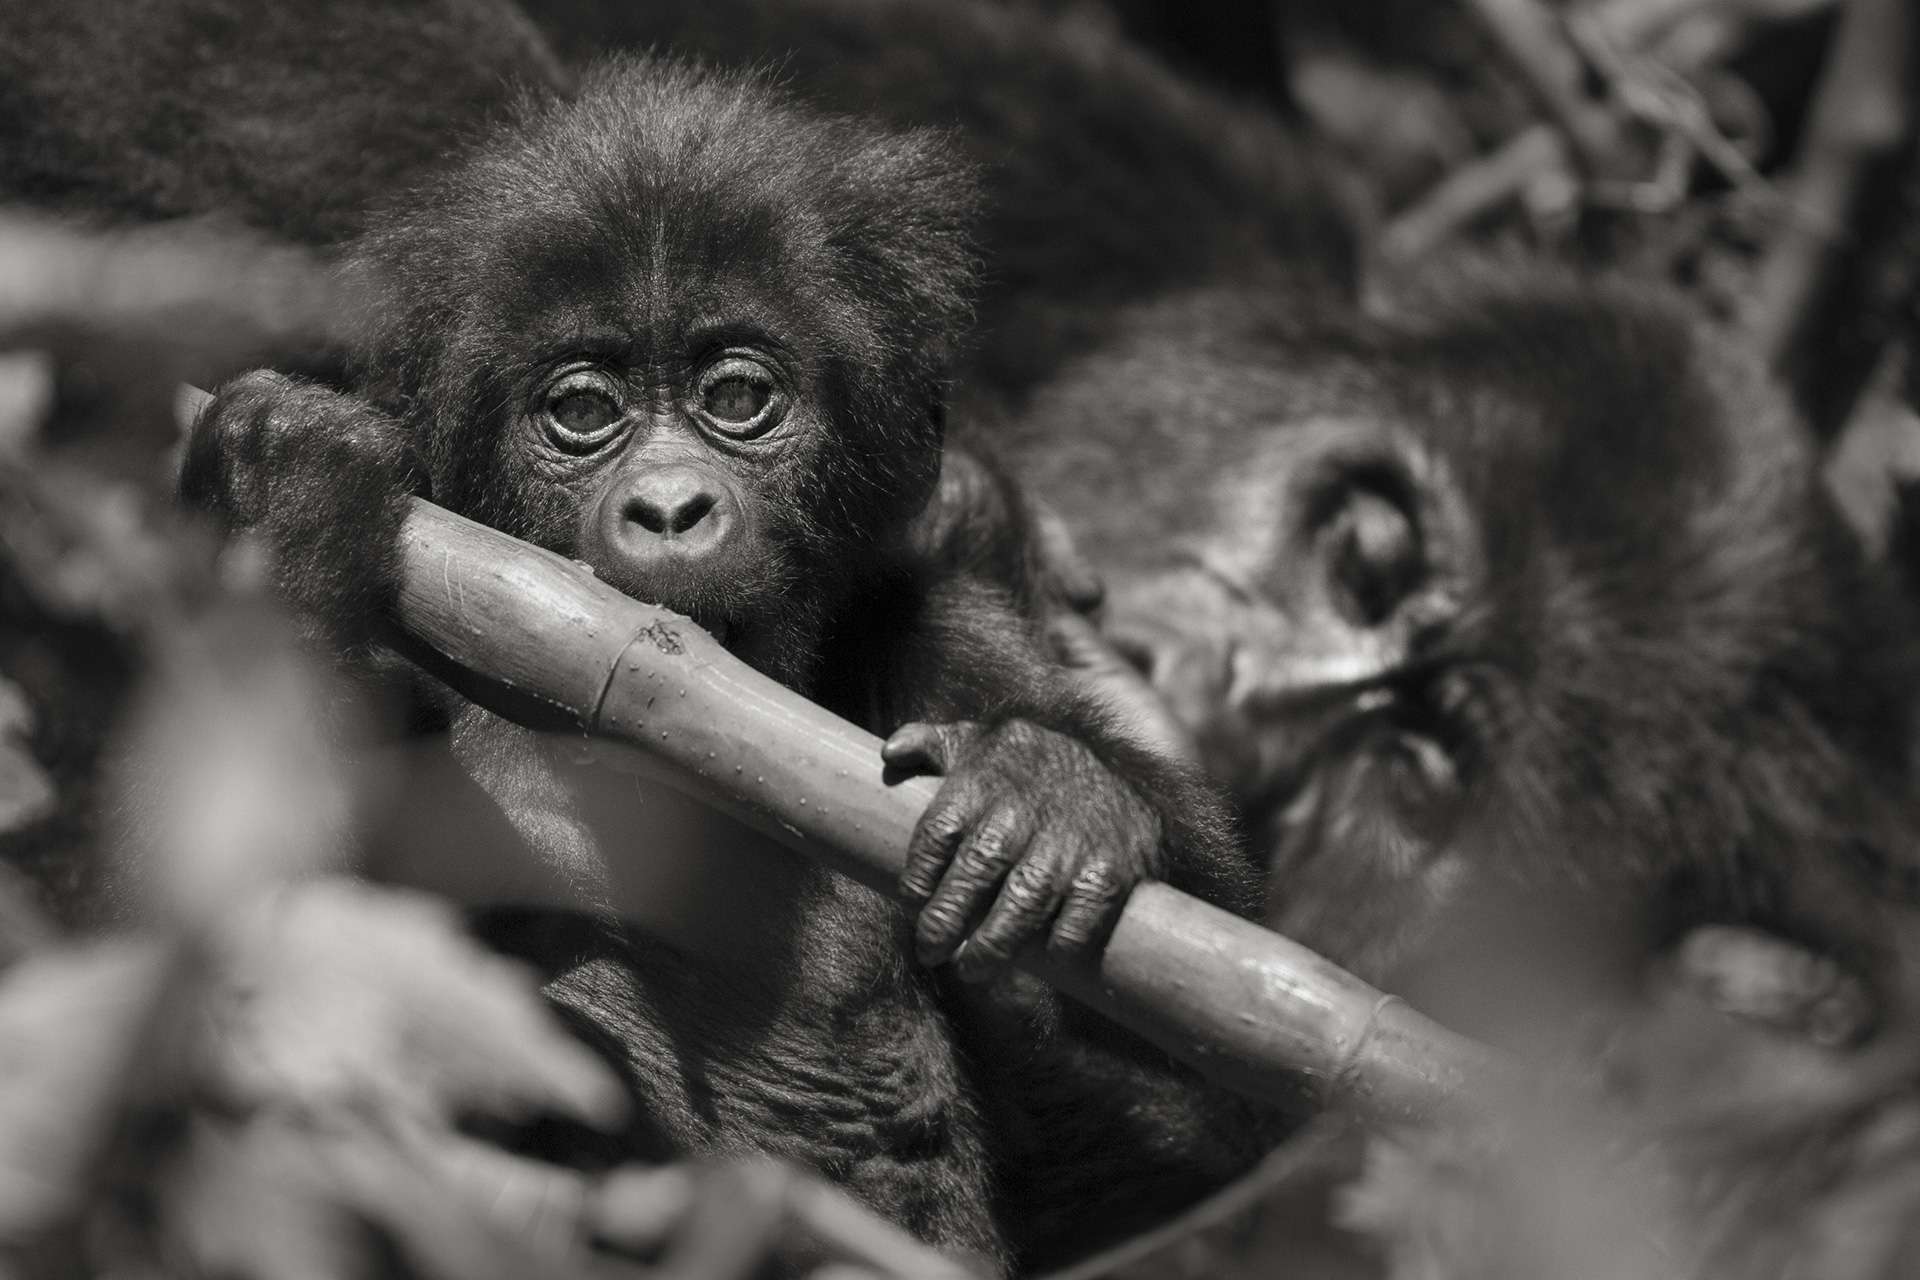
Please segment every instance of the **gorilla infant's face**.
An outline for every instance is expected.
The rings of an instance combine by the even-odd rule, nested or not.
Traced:
[[[931,494],[939,472],[943,380],[966,308],[971,181],[931,140],[804,112],[760,80],[733,78],[674,63],[633,60],[596,69],[575,98],[533,110],[373,229],[356,264],[390,285],[372,330],[366,382],[414,430],[432,498],[468,516],[586,563],[618,589],[693,616],[752,664],[797,688],[808,684],[835,607],[872,572]]]

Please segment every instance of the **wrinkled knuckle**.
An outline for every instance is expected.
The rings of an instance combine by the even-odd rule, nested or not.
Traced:
[[[1008,862],[1012,839],[1006,828],[997,824],[989,824],[976,831],[964,844],[957,861],[963,871],[984,876],[998,871]]]
[[[1080,868],[1074,876],[1070,888],[1070,895],[1078,901],[1096,903],[1111,899],[1121,888],[1122,878],[1108,862],[1103,860],[1090,863]]]
[[[1111,903],[1089,903],[1070,900],[1068,907],[1059,916],[1046,940],[1047,949],[1052,952],[1070,954],[1088,951],[1108,932],[1115,914]]]
[[[939,805],[924,815],[919,828],[922,842],[944,846],[954,841],[967,829],[967,817],[958,805],[949,803]]]
[[[964,917],[956,906],[943,900],[936,900],[921,911],[917,924],[916,935],[923,944],[940,945],[959,935],[964,925]]]
[[[1018,907],[1025,909],[1040,905],[1049,895],[1055,880],[1050,866],[1041,859],[1029,858],[1017,864],[1008,875],[1003,892]]]
[[[930,897],[937,883],[937,868],[922,859],[911,862],[897,879],[897,890],[900,895],[916,902],[923,901]]]
[[[1018,889],[1042,891],[1052,886],[1058,877],[1054,859],[1042,850],[1023,858],[1013,869],[1009,877],[1009,883]]]
[[[1097,917],[1082,916],[1063,920],[1047,939],[1047,950],[1057,954],[1070,954],[1087,950],[1095,943],[1098,930]]]

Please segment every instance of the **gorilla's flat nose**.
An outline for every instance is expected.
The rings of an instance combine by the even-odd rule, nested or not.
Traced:
[[[634,484],[629,492],[623,516],[658,537],[672,539],[684,535],[707,519],[719,502],[717,488],[702,471],[691,467],[671,467],[652,472]]]
[[[601,504],[588,541],[597,544],[609,558],[650,580],[660,572],[677,572],[698,566],[714,570],[720,558],[744,552],[745,516],[734,488],[710,466],[676,462],[634,472],[620,479]]]

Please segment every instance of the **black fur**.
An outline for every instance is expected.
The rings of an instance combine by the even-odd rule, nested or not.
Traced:
[[[434,168],[510,103],[519,84],[562,89],[569,79],[542,39],[508,0],[325,0],[315,5],[263,5],[241,0],[23,0],[0,9],[0,190],[6,198],[93,220],[149,221],[212,213],[308,244],[334,244],[358,230],[370,208]]]

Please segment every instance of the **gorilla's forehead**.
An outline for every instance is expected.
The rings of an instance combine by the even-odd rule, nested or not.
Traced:
[[[595,334],[599,346],[624,344],[636,358],[670,359],[704,336],[723,333],[739,337],[765,336],[807,358],[863,343],[869,325],[856,302],[839,287],[837,263],[803,215],[774,207],[716,200],[713,194],[654,188],[621,202],[561,202],[524,214],[498,239],[492,262],[479,270],[475,303],[486,312],[483,323],[534,343],[563,340],[570,334]]]

